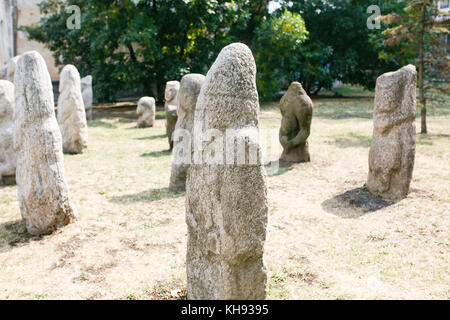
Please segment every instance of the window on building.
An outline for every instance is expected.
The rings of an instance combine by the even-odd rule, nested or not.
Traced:
[[[439,2],[439,8],[442,9],[446,9],[450,7],[450,0],[442,0],[440,1]]]

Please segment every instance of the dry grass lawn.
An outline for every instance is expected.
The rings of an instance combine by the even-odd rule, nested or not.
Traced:
[[[450,299],[450,106],[444,105],[431,110],[429,120],[429,135],[418,135],[414,176],[408,198],[396,203],[387,203],[368,194],[364,187],[368,166],[367,160],[372,130],[371,112],[373,101],[372,96],[359,96],[346,99],[327,97],[315,99],[315,113],[310,140],[312,162],[284,168],[268,177],[270,211],[265,256],[268,273],[268,299]],[[137,129],[134,107],[120,107],[112,109],[96,109],[95,120],[89,122],[89,151],[84,155],[65,155],[65,165],[72,198],[81,214],[78,221],[48,236],[34,237],[27,235],[20,215],[15,186],[0,186],[0,299],[171,299],[184,297],[186,289],[185,263],[186,229],[184,218],[184,193],[170,193],[167,188],[170,175],[171,159],[165,134],[163,114],[159,111],[155,128]],[[280,116],[276,104],[263,104],[260,123],[265,130],[279,128]]]

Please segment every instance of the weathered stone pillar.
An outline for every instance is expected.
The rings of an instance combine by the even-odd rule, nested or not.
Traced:
[[[10,185],[15,184],[16,164],[16,155],[13,143],[14,121],[13,117],[14,109],[14,85],[10,81],[4,80],[0,80],[0,184]]]
[[[252,53],[245,44],[235,43],[223,48],[207,75],[198,98],[194,118],[194,155],[195,161],[188,170],[186,189],[186,219],[188,227],[187,266],[188,292],[188,299],[264,299],[266,295],[266,286],[267,278],[263,258],[268,210],[266,179],[258,137],[259,119],[259,104],[256,86],[256,68]]]
[[[58,100],[58,110],[57,117],[61,132],[63,141],[63,152],[70,154],[76,154],[83,153],[87,148],[88,133],[87,126],[85,109],[81,91],[80,76],[75,66],[71,65],[66,65],[61,72],[59,90],[60,94]]]
[[[369,156],[369,171],[367,183],[367,187],[370,192],[388,200],[398,200],[406,197],[408,193],[413,171],[415,155],[415,137],[416,95],[416,68],[411,64],[395,72],[385,73],[377,79],[373,122],[374,122],[373,138],[371,144]]]
[[[178,116],[174,133],[174,145],[171,175],[169,189],[172,190],[185,190],[186,177],[188,168],[192,160],[191,156],[192,144],[191,140],[193,128],[195,107],[200,90],[206,76],[199,74],[188,74],[181,79],[179,93],[179,105],[177,110]]]
[[[88,76],[81,78],[81,89],[86,115],[87,120],[93,120],[93,115],[92,111],[93,99],[92,78],[92,76],[88,75]]]
[[[34,234],[47,234],[62,226],[67,224],[75,219],[77,215],[76,209],[70,200],[65,175],[61,135],[55,115],[53,94],[51,80],[44,60],[38,52],[32,51],[23,54],[18,61],[15,80],[15,99],[16,103],[14,115],[15,122],[14,143],[17,154],[17,165],[16,176],[18,188],[18,195],[21,213],[29,233]]]
[[[171,151],[173,148],[173,137],[172,137],[175,127],[177,120],[178,97],[178,93],[180,85],[179,81],[169,81],[166,83],[165,94],[165,102],[166,124],[166,134],[168,138],[169,145]]]
[[[156,108],[155,105],[155,99],[152,97],[141,97],[138,102],[138,104],[136,112],[139,117],[137,122],[137,126],[140,128],[145,128],[154,126]]]
[[[14,79],[17,63],[17,62],[20,57],[21,56],[15,56],[8,61],[7,68],[7,80],[13,83],[14,83]]]

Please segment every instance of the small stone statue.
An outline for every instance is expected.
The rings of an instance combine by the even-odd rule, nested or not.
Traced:
[[[137,108],[136,112],[139,117],[138,119],[137,126],[140,128],[153,127],[155,119],[155,109],[156,111],[155,103],[155,99],[152,97],[143,97],[139,99]]]
[[[10,81],[4,80],[0,80],[0,185],[3,184],[10,185],[15,184],[16,166],[16,155],[13,143],[14,121],[13,115],[14,111],[14,85]]]
[[[166,83],[165,94],[165,102],[166,124],[166,133],[168,138],[170,149],[171,151],[173,148],[173,137],[172,137],[175,127],[177,120],[178,97],[178,93],[180,85],[180,82],[176,81],[169,81]]]
[[[93,76],[89,75],[88,76],[81,78],[81,89],[86,115],[87,120],[92,120],[93,118],[92,110],[93,98],[92,81],[92,77]]]
[[[307,94],[300,83],[294,81],[289,87],[288,91],[282,98],[280,102],[280,106],[282,117],[280,132],[280,142],[284,150],[280,158],[280,160],[288,162],[309,162],[310,158],[308,140],[307,142],[310,132],[313,110],[313,105],[312,101]]]

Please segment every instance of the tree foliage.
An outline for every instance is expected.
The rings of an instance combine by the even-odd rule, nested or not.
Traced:
[[[368,17],[366,9],[374,0],[305,0],[279,1],[281,8],[270,14],[268,10],[269,0],[101,0],[43,0],[39,5],[44,15],[38,24],[23,28],[31,39],[43,42],[53,53],[58,65],[75,64],[82,75],[93,74],[96,99],[100,101],[115,101],[119,92],[130,91],[162,98],[165,82],[179,78],[187,73],[205,73],[223,46],[235,41],[241,41],[252,47],[258,68],[258,86],[262,99],[272,99],[292,81],[300,81],[310,94],[314,94],[324,87],[329,89],[335,79],[372,88],[378,74],[396,69],[402,62],[389,49],[385,49],[378,30],[370,31],[365,24]],[[65,9],[72,4],[81,8],[81,28],[71,30],[66,27],[66,22],[70,15]],[[395,0],[377,0],[384,12],[397,11],[402,5]]]
[[[267,19],[264,19],[260,26],[256,29],[254,43],[252,47],[256,57],[256,63],[258,67],[258,77],[257,81],[259,93],[263,99],[273,99],[278,91],[282,90],[283,82],[287,83],[295,79],[298,68],[300,67],[298,58],[300,54],[301,45],[307,39],[308,33],[305,26],[305,22],[299,14],[290,12],[286,10],[279,16],[273,16]]]
[[[29,38],[45,43],[53,53],[58,65],[75,64],[82,75],[92,74],[97,98],[101,101],[114,101],[118,91],[138,89],[161,97],[165,81],[178,79],[186,73],[195,72],[204,73],[224,45],[237,40],[234,30],[244,30],[249,13],[245,10],[237,13],[241,8],[240,2],[212,0],[144,0],[138,1],[124,0],[120,1],[110,0],[95,1],[91,0],[46,0],[39,4],[41,11],[45,15],[38,25],[23,28],[28,32]],[[81,10],[81,28],[70,30],[66,28],[66,21],[71,15],[64,10],[71,5],[78,5]]]
[[[379,30],[370,30],[367,26],[367,19],[371,16],[367,12],[367,8],[371,5],[378,5],[383,12],[399,11],[402,5],[395,0],[374,1],[370,0],[296,0],[283,2],[283,6],[289,10],[301,14],[306,23],[306,27],[310,35],[300,51],[299,64],[303,68],[298,68],[299,76],[298,80],[302,82],[309,93],[317,93],[322,87],[330,88],[334,80],[340,80],[346,83],[359,84],[370,89],[374,88],[376,77],[385,72],[391,71],[399,66],[398,62],[394,59],[383,59],[378,55],[379,47],[377,40],[381,35]]]
[[[407,0],[405,9],[401,12],[395,12],[383,16],[382,21],[391,27],[383,31],[384,37],[384,43],[386,47],[393,46],[402,48],[396,53],[408,57],[412,57],[409,62],[417,64],[419,71],[419,102],[421,109],[421,133],[427,133],[426,116],[426,88],[433,88],[433,79],[437,76],[435,70],[441,70],[443,74],[448,74],[450,70],[449,46],[443,40],[442,35],[449,34],[450,19],[447,13],[440,12],[436,1],[430,0]]]

